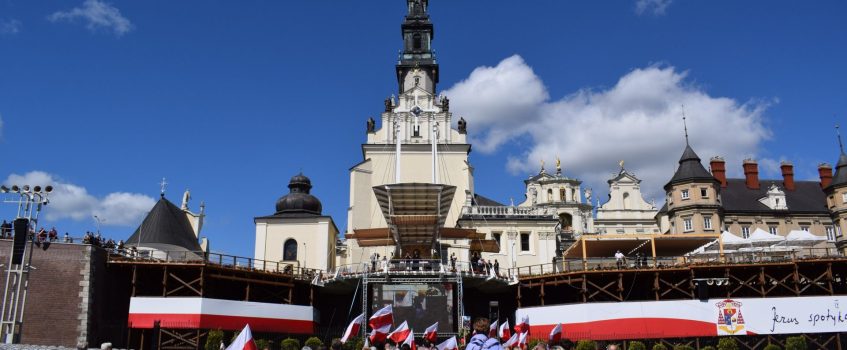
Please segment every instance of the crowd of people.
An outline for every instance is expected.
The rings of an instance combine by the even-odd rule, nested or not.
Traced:
[[[43,226],[37,230],[30,228],[30,238],[34,238],[34,242],[37,244],[62,242],[63,243],[75,243],[76,239],[67,232],[60,238],[58,231],[54,226],[48,230]],[[99,232],[86,231],[84,235],[81,239],[81,244],[88,244],[119,252],[123,252],[125,248],[123,240],[115,241],[110,238],[103,238]],[[0,226],[0,239],[10,239],[14,238],[13,226],[11,222],[4,220]]]

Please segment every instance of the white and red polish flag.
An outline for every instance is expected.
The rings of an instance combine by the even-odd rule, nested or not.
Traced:
[[[415,345],[414,338],[414,332],[410,330],[409,334],[403,342],[402,344],[407,344],[409,345],[411,350],[417,350],[416,343]]]
[[[516,346],[519,340],[518,335],[519,334],[515,333],[504,343],[503,343],[501,347],[504,348],[508,348]]]
[[[385,341],[390,329],[391,323],[380,328],[376,328],[372,330],[368,338],[371,343],[376,344],[381,343]]]
[[[436,349],[439,350],[458,350],[458,346],[457,341],[455,336],[454,336],[450,338],[441,343],[436,345]]]
[[[393,310],[392,305],[389,304],[376,312],[370,317],[368,325],[373,329],[378,329],[384,327],[385,325],[389,325],[393,324]]]
[[[519,346],[523,349],[526,349],[527,345],[528,337],[529,333],[527,330],[526,332],[520,333],[518,342]]]
[[[558,323],[551,331],[550,335],[548,337],[549,342],[552,343],[557,343],[561,341],[562,333],[562,328],[561,323]]]
[[[225,349],[227,350],[257,350],[257,347],[253,339],[251,330],[248,323],[240,333],[236,339]]]
[[[497,336],[498,328],[498,324],[499,320],[495,320],[494,322],[490,324],[488,337],[491,338],[495,337]]]
[[[393,331],[388,335],[388,339],[392,340],[394,343],[399,344],[403,342],[407,338],[411,332],[411,330],[408,326],[407,322],[405,321],[401,324]]]
[[[344,333],[340,340],[342,343],[346,343],[349,338],[360,333],[361,327],[364,323],[365,318],[365,314],[363,312],[353,320],[347,328]]]
[[[433,344],[434,344],[437,339],[437,334],[438,322],[436,322],[436,323],[426,328],[423,337],[425,340]]]
[[[514,328],[516,333],[528,333],[529,331],[529,319],[528,315],[523,317],[521,321],[516,324]]]
[[[499,337],[502,339],[509,339],[510,337],[510,331],[508,319],[499,327]]]

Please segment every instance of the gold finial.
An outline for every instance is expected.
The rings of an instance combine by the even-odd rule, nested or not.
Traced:
[[[545,173],[545,163],[543,159],[541,159],[540,162],[541,169],[541,173]]]
[[[559,157],[557,154],[556,159],[556,171],[557,175],[560,175],[561,173],[561,162]]]

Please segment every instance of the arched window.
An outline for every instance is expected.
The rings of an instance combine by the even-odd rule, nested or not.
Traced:
[[[296,261],[298,256],[297,250],[298,248],[297,241],[294,239],[289,239],[285,241],[283,249],[283,261]]]
[[[417,33],[413,35],[413,49],[418,50],[420,50],[422,47],[422,39],[420,34]]]
[[[629,200],[629,196],[630,196],[628,192],[624,192],[623,195],[623,209],[630,209]]]
[[[554,202],[553,194],[553,190],[552,189],[548,189],[547,194],[547,202],[550,203]]]

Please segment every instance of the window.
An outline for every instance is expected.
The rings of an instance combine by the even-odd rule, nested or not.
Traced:
[[[560,196],[560,200],[563,202],[567,201],[566,200],[566,190],[563,188],[562,187],[559,191]]]
[[[847,203],[847,193],[842,193],[842,201],[843,203]]]
[[[711,217],[703,217],[704,223],[704,229],[709,230],[713,229],[712,228]]]
[[[809,226],[802,226],[799,228],[803,231],[809,232]]]
[[[778,233],[777,227],[775,226],[769,226],[768,229],[770,234],[777,235]]]
[[[530,234],[528,233],[521,233],[520,235],[520,239],[521,251],[524,252],[528,252],[530,249]]]
[[[418,50],[420,50],[422,47],[422,40],[421,35],[416,33],[416,34],[413,35],[413,49]]]
[[[827,240],[831,242],[834,242],[836,239],[834,227],[830,226],[826,226],[826,232]]]
[[[493,238],[497,243],[499,246],[501,243],[501,233],[497,232],[492,234]]]
[[[741,230],[742,234],[742,238],[749,238],[750,232],[750,226],[742,226]]]
[[[708,193],[707,188],[700,188],[700,194],[702,198],[708,198]]]
[[[691,218],[685,218],[683,219],[684,227],[684,232],[688,232],[693,231],[693,227]]]
[[[297,241],[293,239],[289,239],[285,241],[283,249],[283,261],[296,261],[298,256],[297,252],[298,246]]]
[[[552,189],[548,189],[547,194],[547,202],[550,203],[554,202],[553,194],[553,190]]]
[[[689,191],[688,189],[683,189],[681,192],[681,198],[684,199],[688,199],[690,198]]]

